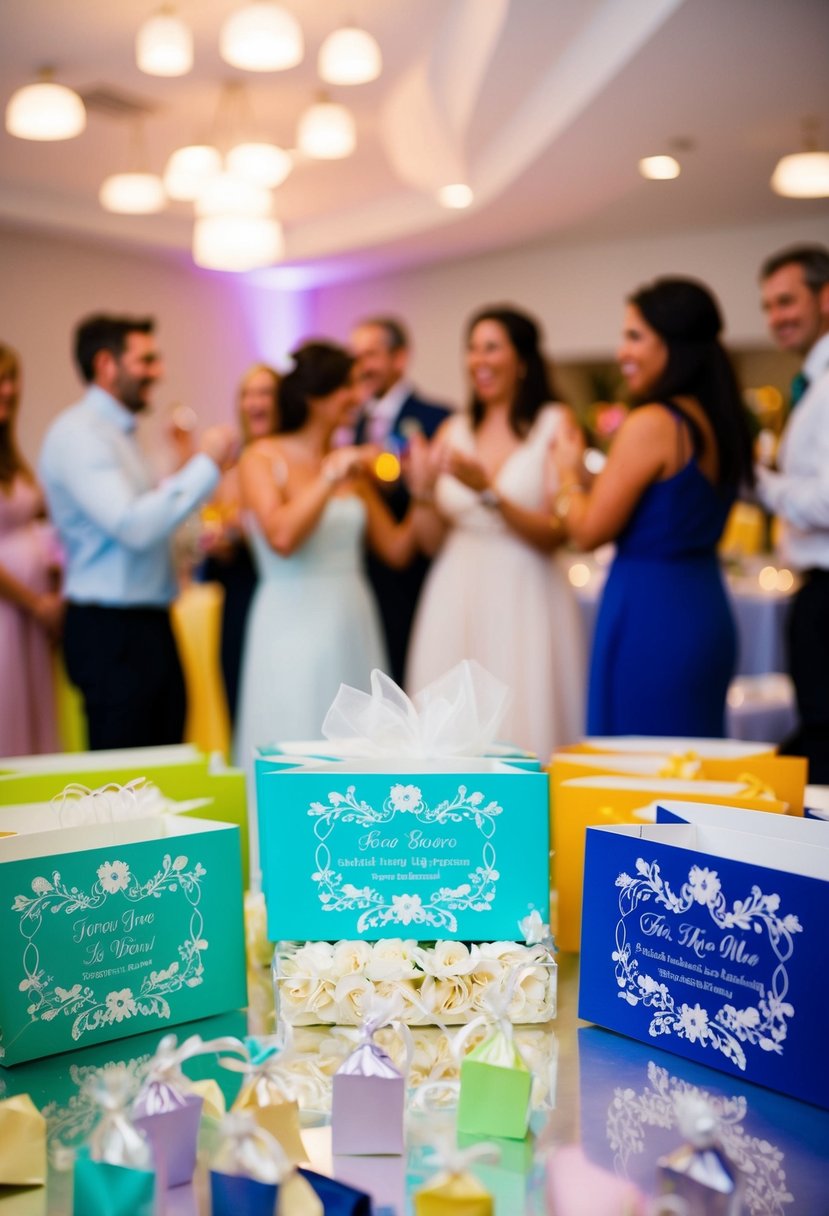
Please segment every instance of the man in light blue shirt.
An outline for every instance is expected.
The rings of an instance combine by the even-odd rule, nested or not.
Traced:
[[[151,391],[163,371],[151,319],[97,315],[84,320],[75,332],[75,358],[88,388],[82,400],[59,415],[47,433],[38,467],[51,515],[65,549],[67,610],[64,643],[68,675],[83,693],[91,748],[131,747],[182,741],[185,707],[183,676],[169,620],[169,606],[177,591],[170,551],[170,537],[185,517],[213,494],[221,471],[232,463],[237,443],[231,427],[217,426],[205,431],[199,452],[175,474],[154,488],[135,437],[136,416],[148,407]]]

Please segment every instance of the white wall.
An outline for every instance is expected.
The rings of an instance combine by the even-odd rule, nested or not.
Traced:
[[[156,390],[153,415],[145,425],[145,437],[163,465],[160,433],[171,405],[180,401],[195,408],[201,425],[233,417],[235,387],[243,371],[255,360],[278,361],[307,330],[302,297],[253,288],[234,276],[207,273],[169,259],[27,231],[0,229],[0,265],[3,269],[0,302],[0,340],[16,348],[22,359],[24,381],[18,431],[23,449],[30,460],[36,459],[42,437],[53,416],[81,395],[82,387],[72,361],[72,331],[77,321],[94,310],[155,315],[166,368],[164,379]]]
[[[758,302],[757,271],[762,260],[777,249],[796,242],[829,241],[829,224],[817,225],[794,218],[789,223],[581,245],[547,242],[351,284],[319,289],[314,295],[313,316],[316,331],[344,339],[354,319],[371,313],[395,312],[408,322],[414,339],[413,378],[426,393],[459,403],[466,399],[461,366],[462,334],[466,319],[478,306],[510,301],[532,312],[544,325],[548,352],[555,359],[605,358],[615,351],[624,298],[639,285],[657,275],[674,273],[695,276],[710,285],[719,297],[726,321],[726,341],[736,346],[763,346],[769,344]]]
[[[462,328],[471,311],[484,304],[510,300],[536,314],[544,325],[549,353],[561,360],[608,356],[615,347],[624,296],[650,276],[671,272],[695,275],[710,284],[720,297],[728,324],[727,339],[737,346],[762,346],[768,343],[757,301],[756,269],[766,254],[794,241],[829,240],[829,230],[794,219],[790,223],[586,245],[548,242],[304,293],[253,286],[234,276],[200,272],[188,264],[108,246],[25,231],[0,228],[0,264],[3,268],[0,302],[0,339],[18,348],[24,365],[24,388],[19,431],[25,453],[34,460],[44,431],[56,413],[80,395],[81,388],[71,360],[71,330],[78,319],[95,309],[155,314],[166,363],[165,379],[158,389],[148,437],[155,446],[170,404],[181,401],[194,407],[202,424],[232,417],[235,385],[250,362],[262,359],[280,364],[297,340],[312,333],[346,339],[354,319],[384,310],[398,313],[409,323],[414,339],[413,377],[423,390],[440,399],[461,403],[465,398],[461,359]]]

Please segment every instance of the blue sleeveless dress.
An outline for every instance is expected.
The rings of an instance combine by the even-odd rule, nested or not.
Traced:
[[[617,541],[617,552],[604,589],[593,642],[588,699],[588,733],[596,735],[638,734],[643,735],[714,737],[724,735],[726,692],[736,666],[737,641],[735,625],[715,551],[736,492],[712,485],[699,468],[696,453],[675,476],[649,485]],[[686,415],[666,403],[680,427],[689,423]]]

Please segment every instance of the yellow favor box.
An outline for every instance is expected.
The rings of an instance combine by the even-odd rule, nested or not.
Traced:
[[[655,819],[648,807],[662,799],[709,803],[784,814],[788,808],[786,803],[758,793],[756,785],[737,782],[690,780],[681,781],[668,778],[593,774],[553,784],[554,805],[552,809],[555,884],[558,894],[558,919],[556,938],[559,949],[578,952],[580,945],[586,827],[636,823]]]
[[[452,1173],[440,1173],[429,1183],[414,1193],[414,1216],[493,1216],[494,1210],[492,1198],[483,1185],[468,1172]]]
[[[772,790],[776,798],[789,804],[789,814],[803,814],[805,786],[807,782],[807,762],[805,758],[779,755],[775,744],[749,741],[716,739],[632,736],[604,737],[587,737],[578,744],[560,749],[552,758],[553,772],[558,768],[561,780],[585,774],[584,763],[590,765],[592,771],[639,773],[644,776],[660,776],[682,779],[756,781]],[[572,763],[576,771],[568,771]]]
[[[27,1093],[0,1101],[0,1186],[37,1186],[45,1184],[47,1171],[46,1133],[46,1121]]]

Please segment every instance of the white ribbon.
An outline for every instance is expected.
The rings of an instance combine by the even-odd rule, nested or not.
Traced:
[[[342,684],[326,716],[322,728],[323,735],[335,745],[348,746],[349,754],[367,757],[411,757],[425,759],[454,756],[471,757],[484,755],[496,739],[510,700],[509,689],[473,660],[464,660],[410,699],[396,683],[377,668],[371,672],[371,694]]]
[[[550,925],[543,921],[538,910],[534,908],[532,912],[518,922],[519,929],[523,936],[525,944],[529,947],[537,945],[542,946],[551,953],[557,952]]]
[[[466,1053],[465,1049],[474,1032],[481,1027],[491,1027],[494,1033],[501,1035],[507,1048],[517,1053],[527,1069],[531,1071],[530,1067],[519,1044],[515,1041],[514,1028],[508,1012],[517,984],[522,977],[533,969],[524,964],[517,964],[510,968],[504,988],[496,992],[490,988],[485,991],[481,999],[484,1011],[460,1029],[451,1042],[452,1051],[459,1065]]]
[[[134,1105],[142,1114],[154,1114],[181,1107],[186,1094],[190,1092],[190,1082],[181,1069],[184,1062],[199,1055],[222,1052],[237,1052],[243,1056],[247,1056],[247,1048],[238,1038],[227,1036],[205,1041],[198,1035],[192,1035],[178,1045],[176,1034],[168,1034],[163,1037],[150,1061],[138,1096]]]
[[[136,777],[123,786],[112,783],[94,790],[77,783],[68,784],[62,792],[51,799],[56,805],[60,827],[79,827],[152,817],[164,814],[169,808],[169,803],[158,788],[141,777]]]
[[[362,1021],[359,1030],[359,1042],[337,1071],[344,1074],[353,1073],[388,1076],[399,1071],[389,1055],[373,1038],[380,1029],[388,1026],[400,1036],[404,1050],[403,1077],[408,1075],[414,1051],[414,1044],[410,1029],[403,1019],[405,1004],[404,999],[398,991],[384,998],[375,992],[369,992],[364,1000]]]
[[[293,1166],[279,1142],[264,1128],[258,1124],[252,1113],[243,1110],[230,1112],[222,1120],[219,1126],[220,1142],[211,1167],[218,1172],[247,1177],[266,1184],[281,1184],[293,1171]]]
[[[455,1176],[464,1175],[475,1161],[498,1164],[501,1156],[500,1149],[494,1143],[482,1142],[462,1148],[457,1146],[449,1135],[438,1138],[425,1154],[428,1164],[433,1165],[440,1173]]]
[[[93,1103],[100,1108],[101,1116],[90,1137],[90,1155],[93,1160],[130,1168],[146,1170],[152,1169],[152,1153],[149,1145],[141,1133],[131,1123],[129,1109],[133,1088],[133,1080],[127,1068],[111,1068],[98,1071],[87,1082],[85,1088]]]

